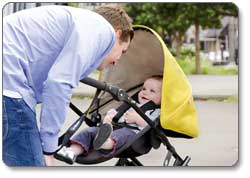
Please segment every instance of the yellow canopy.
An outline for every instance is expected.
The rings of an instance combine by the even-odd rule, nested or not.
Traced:
[[[164,66],[162,94],[161,115],[160,121],[163,128],[171,130],[194,137],[198,137],[198,127],[197,116],[193,100],[192,93],[192,89],[187,78],[182,70],[176,61],[167,48],[165,44],[159,35],[151,29],[148,29],[152,31],[159,40],[161,42],[164,53]]]

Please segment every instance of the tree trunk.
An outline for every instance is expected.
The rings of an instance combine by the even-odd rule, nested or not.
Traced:
[[[177,44],[176,49],[176,58],[179,59],[180,59],[181,53],[182,40],[182,36],[179,32],[177,35],[176,42],[177,43],[176,46]]]
[[[196,74],[200,74],[201,73],[201,69],[200,54],[200,45],[199,32],[200,34],[199,30],[200,32],[199,27],[199,23],[200,22],[196,21],[195,26],[195,54],[196,60],[195,58],[196,70]]]

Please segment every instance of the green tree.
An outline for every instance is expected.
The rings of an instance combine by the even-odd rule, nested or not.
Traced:
[[[189,21],[182,19],[184,18],[181,12],[178,12],[180,8],[178,7],[182,5],[181,3],[133,3],[128,5],[127,4],[126,9],[129,15],[133,18],[134,22],[134,24],[142,24],[150,27],[157,31],[163,38],[166,34],[167,35],[169,36],[171,41],[175,41],[177,42],[176,53],[178,59],[180,52],[180,51],[183,41],[184,35],[187,30],[190,26],[191,25]]]
[[[199,74],[201,70],[200,57],[200,41],[199,37],[200,31],[200,27],[204,28],[217,28],[221,26],[221,18],[224,16],[237,16],[238,9],[234,4],[230,3],[132,3],[127,4],[126,9],[128,13],[134,20],[134,24],[141,24],[146,25],[154,29],[162,36],[166,33],[172,41],[175,40],[177,41],[177,45],[176,49],[177,53],[177,58],[179,57],[181,46],[183,42],[183,37],[185,33],[190,26],[194,24],[196,31],[195,29],[196,68],[196,73]]]
[[[204,29],[209,28],[217,28],[221,27],[221,21],[222,17],[226,16],[237,16],[238,14],[238,10],[236,6],[234,4],[230,3],[184,3],[182,7],[181,12],[183,12],[183,16],[190,22],[195,25],[195,48],[196,64],[196,74],[200,74],[201,72],[200,51],[200,41],[199,37],[200,31],[200,26]]]

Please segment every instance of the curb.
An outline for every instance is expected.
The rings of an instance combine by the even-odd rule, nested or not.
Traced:
[[[222,95],[224,96],[220,95],[195,95],[193,96],[194,100],[207,100],[211,99],[218,100],[223,100],[233,97],[237,97],[238,99],[238,96],[236,95]]]

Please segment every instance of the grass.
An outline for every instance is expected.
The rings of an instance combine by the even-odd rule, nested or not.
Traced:
[[[210,75],[237,75],[238,73],[238,69],[236,68],[228,68],[228,69],[223,66],[213,66],[211,61],[207,60],[201,60],[201,74]],[[177,61],[185,73],[186,74],[195,74],[195,58],[193,57],[188,57],[190,58],[185,58],[177,60]]]
[[[238,97],[236,96],[232,96],[227,98],[226,98],[222,101],[225,102],[238,102]]]
[[[207,98],[199,99],[195,99],[196,101],[200,101],[215,102],[238,102],[238,96],[229,96],[231,97],[221,98]]]

